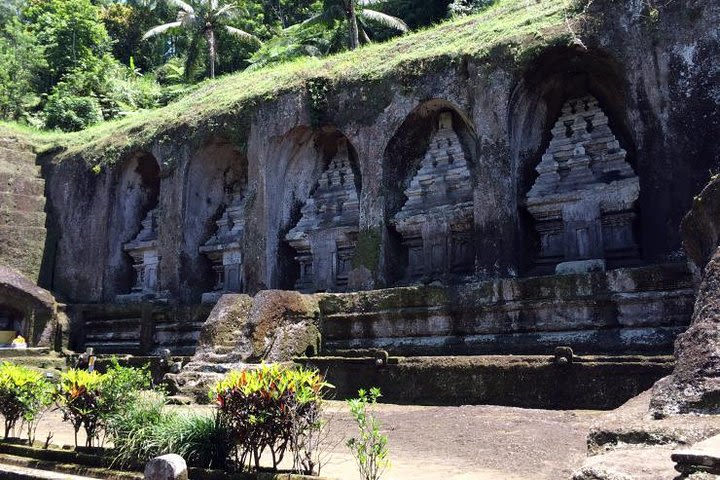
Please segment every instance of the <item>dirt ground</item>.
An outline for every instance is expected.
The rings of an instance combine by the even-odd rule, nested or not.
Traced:
[[[392,465],[383,479],[388,480],[538,480],[542,479],[555,480],[569,479],[573,470],[581,466],[586,455],[586,435],[591,422],[602,412],[590,411],[551,411],[491,406],[427,407],[385,404],[377,406],[377,414],[388,437]],[[327,410],[329,420],[331,452],[329,461],[321,473],[326,476],[344,480],[355,480],[359,478],[354,462],[343,440],[353,435],[355,427],[344,403],[331,401]],[[37,440],[45,441],[49,431],[53,432],[52,444],[73,444],[72,428],[63,423],[59,414],[55,412],[46,416],[38,429]],[[178,408],[208,408],[204,407],[173,407]]]

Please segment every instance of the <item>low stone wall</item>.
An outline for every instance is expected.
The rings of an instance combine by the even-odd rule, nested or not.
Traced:
[[[160,303],[141,303],[72,305],[68,310],[72,325],[72,333],[71,346],[77,351],[81,351],[88,347],[93,347],[97,353],[147,354],[156,353],[166,348],[176,355],[192,355],[195,351],[201,328],[211,309],[211,305],[203,304],[195,306],[175,307]]]
[[[453,287],[435,286],[406,287],[355,293],[320,295],[321,325],[324,352],[360,348],[382,348],[395,355],[548,354],[557,345],[570,345],[577,353],[671,353],[674,337],[688,326],[694,299],[692,277],[685,264],[673,263],[645,267],[584,274],[502,279]]]
[[[557,364],[548,356],[483,356],[479,357],[439,357],[389,358],[386,364],[379,366],[375,357],[340,358],[336,357],[320,357],[296,360],[301,363],[315,367],[326,374],[328,382],[335,386],[334,394],[337,399],[356,397],[358,388],[380,387],[385,402],[407,404],[446,405],[487,404],[531,408],[562,409],[613,409],[652,386],[653,382],[672,371],[672,356],[647,357],[581,357],[568,364]]]

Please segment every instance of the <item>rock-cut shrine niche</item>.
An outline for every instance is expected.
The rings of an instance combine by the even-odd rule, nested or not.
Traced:
[[[340,138],[337,152],[330,162],[328,167],[322,174],[313,193],[301,209],[301,217],[297,225],[288,232],[285,239],[296,252],[296,259],[300,266],[300,276],[294,287],[301,291],[341,291],[346,289],[353,256],[354,257],[359,226],[359,205],[355,174],[351,166],[347,140]]]
[[[136,300],[154,298],[158,292],[158,273],[160,258],[158,250],[157,207],[148,212],[141,222],[141,229],[137,236],[123,246],[123,250],[133,258],[133,268],[135,275],[130,295],[123,295],[124,299],[132,299]]]
[[[563,106],[561,115],[552,129],[552,139],[536,170],[539,175],[527,196],[527,207],[535,220],[540,239],[539,265],[555,265],[556,273],[605,270],[607,260],[638,257],[638,249],[633,230],[636,203],[640,190],[638,177],[626,159],[626,151],[622,149],[608,124],[608,119],[592,95],[567,101]]]
[[[451,112],[444,112],[439,115],[438,128],[433,135],[417,172],[404,192],[407,200],[399,212],[390,220],[402,237],[403,245],[408,249],[408,276],[410,280],[423,279],[442,279],[450,274],[459,274],[471,272],[473,268],[473,253],[471,238],[473,226],[473,193],[467,159],[459,138],[453,127]]]
[[[215,302],[223,293],[234,292],[242,292],[244,288],[243,273],[243,256],[241,248],[243,240],[245,225],[244,214],[245,198],[239,193],[235,193],[220,218],[216,222],[217,230],[206,243],[199,248],[200,253],[206,255],[211,262],[215,278],[215,283],[212,291],[202,294],[202,302]]]
[[[129,265],[116,270],[118,276],[122,278],[124,283],[121,287],[122,294],[116,296],[117,301],[130,302],[146,300],[157,297],[159,293],[159,269],[160,257],[158,247],[158,206],[160,183],[158,163],[152,155],[146,154],[130,160],[119,179],[115,202],[113,218],[110,224],[109,236],[122,259],[122,265]]]

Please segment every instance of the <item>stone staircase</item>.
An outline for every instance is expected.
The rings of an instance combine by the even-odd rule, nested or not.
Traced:
[[[45,187],[32,145],[19,137],[5,135],[0,137],[0,263],[18,270],[37,281],[42,260],[46,236],[45,224],[46,220],[44,191]]]

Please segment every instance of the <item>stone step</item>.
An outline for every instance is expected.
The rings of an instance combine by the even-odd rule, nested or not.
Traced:
[[[30,348],[21,349],[5,348],[0,348],[0,361],[4,360],[11,357],[13,358],[35,356],[40,356],[51,355],[50,349],[46,347],[32,347]],[[56,355],[53,351],[52,356]]]
[[[85,342],[85,348],[92,347],[96,353],[113,354],[135,354],[141,351],[139,340],[137,341],[121,341]]]
[[[16,136],[2,136],[0,139],[0,146],[4,148],[8,148],[17,151],[21,151],[34,152],[34,148],[32,144],[28,142],[23,139]]]
[[[42,178],[34,177],[28,177],[12,172],[0,169],[0,192],[4,192],[29,195],[34,196],[43,196],[45,189],[45,183]]]
[[[21,228],[32,227],[36,228],[45,226],[46,218],[45,212],[41,211],[20,211],[14,210],[7,205],[0,205],[0,226],[4,226],[14,228],[20,227]]]
[[[86,331],[85,337],[86,339],[86,343],[101,343],[106,342],[129,341],[135,341],[139,342],[140,334],[140,329],[130,330],[123,329],[123,330],[116,329],[113,331]]]
[[[0,225],[0,258],[3,258],[6,266],[17,269],[32,278],[36,278],[39,272],[44,252],[46,233],[44,226],[32,227],[23,227]]]
[[[22,150],[17,150],[10,148],[0,146],[0,162],[12,165],[14,168],[21,169],[28,172],[40,172],[40,167],[35,164],[36,158],[35,154]]]
[[[38,370],[51,372],[52,371],[64,371],[67,365],[65,359],[60,357],[44,356],[20,356],[18,357],[3,357],[0,361],[5,362],[9,362],[20,365],[37,369]]]
[[[29,195],[7,192],[0,192],[0,208],[4,209],[6,208],[12,211],[44,211],[46,200],[44,196]]]
[[[70,463],[49,461],[2,453],[0,457],[0,479],[40,479],[75,480],[92,479],[115,480],[139,480],[143,478],[142,474],[134,472],[122,472]],[[4,476],[8,471],[10,476]]]
[[[0,479],[3,480],[86,480],[90,478],[99,478],[97,477],[87,477],[53,471],[31,468],[23,466],[19,466],[6,463],[0,463]],[[6,462],[5,458],[2,462]]]
[[[180,332],[191,331],[195,331],[199,332],[202,328],[204,322],[183,322],[165,323],[157,322],[155,329],[161,331],[176,331]]]

